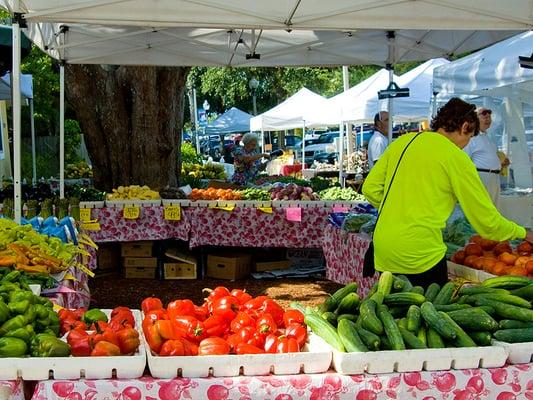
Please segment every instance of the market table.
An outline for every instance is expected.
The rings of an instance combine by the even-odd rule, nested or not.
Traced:
[[[18,380],[12,381],[0,380],[0,400],[24,400],[24,391],[23,380]]]
[[[351,400],[420,399],[425,400],[448,399],[492,399],[496,400],[533,399],[533,364],[521,364],[492,369],[480,369],[401,373],[373,375],[368,374],[348,376],[335,373],[281,376],[269,376],[218,378],[192,378],[158,379],[147,377],[136,379],[115,380],[43,381],[36,385],[33,400],[74,399],[122,399],[170,400],[181,399],[206,399],[210,400],[247,399],[294,400],[298,399]]]
[[[359,296],[365,296],[378,279],[378,274],[368,278],[363,278],[363,262],[365,253],[370,241],[368,236],[355,233],[350,233],[329,224],[324,228],[323,241],[323,246],[324,256],[326,260],[326,278],[337,283],[344,284],[351,282],[357,282],[359,286]]]

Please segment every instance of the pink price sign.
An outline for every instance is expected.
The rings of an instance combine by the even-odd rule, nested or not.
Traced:
[[[340,206],[333,206],[333,212],[348,212],[349,208],[348,207]]]
[[[286,214],[286,218],[288,221],[297,222],[301,222],[302,220],[302,209],[298,207],[289,207],[285,209]]]

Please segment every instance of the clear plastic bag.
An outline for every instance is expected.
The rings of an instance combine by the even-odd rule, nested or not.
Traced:
[[[361,228],[366,225],[370,223],[375,224],[376,217],[374,215],[365,213],[364,214],[354,213],[349,213],[344,220],[342,224],[342,227],[345,231],[358,233],[361,232]]]

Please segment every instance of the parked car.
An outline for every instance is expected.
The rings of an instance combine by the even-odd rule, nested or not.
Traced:
[[[286,135],[285,138],[285,149],[292,149],[299,146],[297,144],[301,144],[301,139],[299,136],[291,135]],[[280,145],[279,136],[276,136],[272,138],[272,150],[276,150],[280,148]]]
[[[330,132],[322,134],[316,141],[315,143],[305,148],[305,155],[304,159],[307,166],[313,163],[315,155],[322,153],[335,153],[336,150],[334,144],[334,140],[339,137],[339,132],[337,131],[335,132]]]
[[[219,136],[212,136],[200,143],[201,147],[201,153],[212,157],[214,161],[218,161],[222,154],[222,143]]]

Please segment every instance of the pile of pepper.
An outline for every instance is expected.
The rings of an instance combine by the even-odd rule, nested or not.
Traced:
[[[60,330],[58,315],[54,312],[52,303],[46,298],[34,295],[27,285],[17,280],[20,276],[20,271],[12,271],[3,276],[0,283],[0,357],[20,357],[28,355],[35,357],[61,357],[70,355],[70,346],[57,337]]]
[[[145,337],[152,351],[161,356],[211,355],[276,353],[299,352],[307,337],[307,329],[304,323],[304,315],[298,310],[285,310],[269,296],[259,296],[254,298],[243,290],[239,289],[230,290],[225,287],[217,287],[213,290],[205,289],[210,293],[202,305],[198,306],[188,299],[171,301],[164,310],[161,300],[151,297],[145,299],[141,306],[145,316],[142,325]]]
[[[139,347],[140,343],[139,334],[135,328],[135,319],[130,309],[126,307],[117,307],[112,310],[109,321],[106,314],[102,311],[98,309],[92,309],[88,310],[84,308],[73,310],[62,309],[59,313],[59,318],[61,322],[61,334],[67,334],[67,342],[71,347],[73,356],[110,356],[131,355],[135,353]]]

